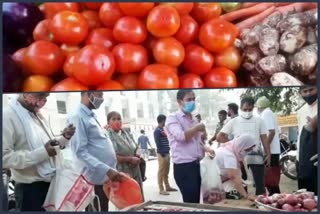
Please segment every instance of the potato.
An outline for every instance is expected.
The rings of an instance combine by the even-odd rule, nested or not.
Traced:
[[[267,25],[273,28],[276,28],[277,24],[283,19],[283,15],[282,13],[278,11],[278,12],[273,13],[273,15],[263,20],[262,24]]]
[[[316,32],[314,28],[310,27],[308,27],[307,30],[307,43],[309,44],[313,44],[317,42]]]
[[[272,86],[302,86],[303,84],[302,82],[291,75],[285,72],[278,72],[280,73],[276,73],[271,76],[270,81]]]
[[[317,63],[317,52],[318,48],[317,44],[314,44],[306,46],[296,53],[290,63],[290,69],[295,73],[299,75],[305,76],[310,74],[315,68]]]
[[[269,56],[277,54],[279,50],[279,33],[276,29],[269,27],[261,30],[261,33],[259,43],[259,47],[263,54],[267,56]]]
[[[286,31],[281,35],[280,42],[280,50],[287,53],[294,53],[299,49],[303,47],[307,40],[307,30],[306,28],[299,25],[296,25]]]
[[[268,28],[270,26],[264,25],[255,25],[251,30],[247,29],[243,31],[242,32],[240,36],[241,40],[242,40],[244,45],[248,46],[252,46],[258,44],[260,39],[261,33],[264,28]]]
[[[286,62],[286,58],[282,55],[278,54],[277,55],[269,56],[263,58],[257,63],[256,68],[257,71],[262,74],[265,74],[269,76],[273,75],[274,73],[283,72],[285,71],[287,66]]]
[[[242,63],[243,61],[242,67],[246,69],[248,71],[252,71],[255,69],[256,63],[258,63],[259,60],[263,58],[263,55],[261,51],[258,47],[254,46],[250,46],[245,48],[243,54],[243,58]]]

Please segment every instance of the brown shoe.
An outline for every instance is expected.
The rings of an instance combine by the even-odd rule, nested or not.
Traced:
[[[162,195],[169,195],[169,193],[165,191],[160,191],[159,194]]]
[[[179,190],[176,189],[171,187],[169,187],[165,189],[167,190],[165,191],[171,192],[175,192]]]

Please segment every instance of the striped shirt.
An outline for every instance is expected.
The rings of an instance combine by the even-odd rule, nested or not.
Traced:
[[[157,153],[162,154],[162,155],[169,154],[170,149],[169,144],[169,142],[166,134],[163,128],[157,127],[154,132],[154,138],[157,148]]]

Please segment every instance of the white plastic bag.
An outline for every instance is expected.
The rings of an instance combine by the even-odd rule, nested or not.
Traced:
[[[210,157],[206,156],[205,156],[201,162],[200,164],[201,182],[201,189],[203,201],[203,203],[209,204],[213,204],[222,201],[225,197],[225,193],[222,184],[220,175],[220,171],[215,159],[211,159]]]
[[[69,161],[65,161],[60,151],[59,151],[56,157],[56,174],[52,180],[44,203],[43,208],[47,211],[83,211],[93,200],[95,196],[94,189],[94,185],[88,182],[82,174],[73,169],[73,168]]]

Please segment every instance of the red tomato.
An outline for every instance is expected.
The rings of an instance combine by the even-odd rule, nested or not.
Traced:
[[[50,24],[49,29],[53,34],[54,35],[54,39],[58,42],[63,43],[70,45],[77,45],[81,43],[86,37],[88,33],[89,27],[88,23],[84,17],[80,13],[67,11],[62,11],[55,15]]]
[[[113,80],[107,80],[107,81],[99,85],[96,90],[124,90],[125,88],[122,84],[117,81]]]
[[[144,46],[127,43],[122,43],[115,46],[112,51],[115,59],[116,65],[116,71],[122,73],[141,72],[144,67],[148,65],[148,55],[147,50],[143,47]]]
[[[76,61],[76,58],[78,53],[77,51],[75,52],[69,53],[69,54],[66,59],[64,63],[63,68],[64,74],[70,77],[74,74],[72,73],[76,70],[73,67]]]
[[[103,3],[101,2],[88,2],[84,3],[80,3],[88,9],[93,10],[99,10]]]
[[[64,44],[63,43],[60,47],[63,51],[65,55],[66,56],[67,56],[71,53],[72,53],[76,52],[80,50],[80,47],[78,46],[71,46]]]
[[[34,75],[30,76],[26,79],[25,80],[23,84],[23,91],[26,92],[43,92],[50,91],[50,90],[54,84],[54,81],[47,76],[41,75]]]
[[[173,67],[167,65],[159,64],[151,64],[147,66],[146,66],[142,72],[141,73],[138,80],[138,88],[141,89],[164,89],[175,88],[179,88],[179,79],[177,73],[177,69]]]
[[[116,43],[116,42],[113,36],[112,30],[107,28],[96,28],[91,31],[86,39],[85,44],[87,45],[92,44],[97,45],[101,47],[103,47],[109,50],[111,50],[114,46]]]
[[[65,59],[65,56],[62,50],[55,44],[48,41],[47,41],[41,40],[43,41],[37,41],[31,44],[27,49],[25,53],[25,65],[27,70],[34,74],[47,75],[51,75],[58,72],[61,69]]]
[[[207,73],[205,74],[203,78],[205,85],[205,87],[210,88],[216,88],[233,87],[237,87],[237,80],[235,74],[230,70],[226,68],[221,67],[217,67],[212,69]]]
[[[188,74],[183,74],[183,75],[179,77],[180,87],[181,88],[202,88],[204,87],[204,83],[200,76],[196,74],[190,73],[186,73]]]
[[[207,22],[201,26],[199,34],[199,40],[202,46],[209,50],[209,51],[216,52],[220,52],[233,45],[234,42],[236,37],[237,31],[235,26],[231,23],[221,19],[211,19],[213,20]]]
[[[162,5],[160,4],[167,5],[174,7],[178,12],[181,16],[184,15],[186,15],[190,13],[191,12],[194,5],[194,3],[190,2],[164,2],[159,4]]]
[[[212,68],[214,61],[214,59],[211,53],[202,47],[198,45],[194,44],[191,44],[185,47],[185,58],[183,64],[183,66],[186,70],[188,72],[200,75],[202,75],[206,73]]]
[[[233,71],[233,72],[237,72],[239,69],[241,65],[241,56],[240,52],[236,47],[232,46],[214,56],[215,60],[215,66],[218,67],[224,67],[229,69]]]
[[[74,64],[72,67],[75,70],[72,73],[74,77],[82,83],[89,86],[97,86],[105,81],[110,79],[115,70],[115,61],[113,56],[111,52],[102,47],[94,45],[88,45],[81,49],[76,56]]]
[[[27,76],[31,74],[26,68],[25,65],[25,54],[27,50],[27,48],[22,48],[18,50],[12,55],[12,58],[22,69],[24,75]]]
[[[128,16],[132,16],[140,18],[146,17],[150,11],[154,6],[154,2],[124,2],[122,3],[118,2],[119,6],[124,14]]]
[[[33,34],[33,39],[36,41],[40,40],[53,41],[53,35],[49,30],[49,25],[51,20],[50,19],[46,19],[39,22],[34,29]]]
[[[174,35],[178,30],[180,26],[180,18],[179,14],[176,9],[170,6],[166,5],[160,5],[155,7],[150,11],[150,12],[147,18],[147,28],[149,32],[153,35],[157,37],[166,37]]]
[[[172,37],[164,37],[166,38],[161,38],[156,41],[152,49],[155,60],[160,64],[164,64],[169,65],[174,67],[178,67],[183,61],[185,56],[185,51],[183,46],[179,41]]]
[[[86,20],[88,24],[90,30],[93,30],[91,29],[102,27],[102,22],[100,20],[98,12],[93,10],[86,10],[81,13]]]
[[[45,16],[47,19],[51,19],[58,13],[62,11],[69,11],[78,12],[80,11],[80,7],[79,3],[73,2],[45,2],[47,3],[43,3],[43,8]]]
[[[202,3],[195,3],[191,12],[191,16],[200,24],[201,24],[214,18],[218,18],[221,14],[222,13],[222,9],[220,3],[204,2],[200,2]]]
[[[145,42],[144,43],[144,48],[145,46],[148,51],[152,51],[153,48],[155,44],[158,39],[155,37],[149,34]]]
[[[113,35],[116,40],[123,43],[130,43],[139,44],[143,43],[147,36],[147,30],[143,22],[138,19],[134,17],[133,17],[125,16],[127,17],[120,18],[116,23],[113,29]]]
[[[99,16],[102,23],[107,27],[113,27],[118,20],[122,17],[124,16],[124,15],[119,6],[118,3],[114,2],[106,2],[105,4],[104,2],[99,11]]]
[[[126,74],[121,74],[118,78],[117,80],[125,87],[125,89],[133,90],[131,89],[137,89],[139,74],[137,73],[130,73]]]
[[[90,89],[75,79],[70,77],[61,81],[54,85],[51,89],[51,91],[85,91]]]
[[[199,32],[199,26],[198,24],[191,16],[187,15],[186,16],[182,16],[180,17],[181,21],[180,27],[178,31],[174,36],[174,37],[184,45],[191,43],[196,40]]]

